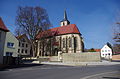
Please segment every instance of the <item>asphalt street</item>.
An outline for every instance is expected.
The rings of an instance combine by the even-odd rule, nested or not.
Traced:
[[[15,67],[0,71],[0,79],[120,79],[120,65],[112,65],[108,66],[110,65],[104,66],[62,66],[56,65],[58,66],[54,65],[32,65],[34,66],[30,65],[32,66],[27,66]]]

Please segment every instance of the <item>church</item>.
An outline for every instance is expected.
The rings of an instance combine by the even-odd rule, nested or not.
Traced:
[[[59,51],[61,51],[63,53],[80,53],[84,51],[84,44],[82,35],[79,30],[75,24],[70,24],[70,21],[68,20],[66,11],[64,11],[64,18],[60,23],[60,27],[53,28],[46,31],[40,32],[36,35],[36,55],[39,56],[57,56]]]

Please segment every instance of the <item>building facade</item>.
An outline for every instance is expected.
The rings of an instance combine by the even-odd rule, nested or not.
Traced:
[[[112,55],[113,51],[111,46],[108,42],[106,45],[105,44],[101,50],[101,57],[107,59],[112,59]]]
[[[60,23],[61,26],[59,27],[53,28],[46,31],[45,31],[38,33],[38,35],[36,37],[36,44],[37,44],[36,48],[37,56],[52,56],[56,55],[54,56],[58,55],[59,50],[60,51],[63,53],[79,53],[83,51],[84,49],[84,45],[82,35],[79,31],[76,25],[74,24],[70,24],[69,20],[68,22],[66,11],[64,13],[64,18]]]
[[[16,37],[10,32],[7,32],[6,35],[5,43],[4,48],[4,56],[7,56],[18,57],[18,51],[17,53],[18,49],[18,41]]]
[[[3,64],[3,60],[4,48],[6,36],[6,33],[9,31],[2,20],[1,16],[0,18],[0,64]]]
[[[18,47],[18,51],[19,55],[24,57],[32,55],[31,54],[31,45],[30,41],[26,35],[27,34],[22,34],[24,35],[17,36],[17,38],[19,42]]]

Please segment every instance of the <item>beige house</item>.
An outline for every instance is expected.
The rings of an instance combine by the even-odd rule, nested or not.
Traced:
[[[16,37],[10,32],[7,32],[6,35],[5,43],[4,48],[4,56],[7,56],[18,57],[18,51],[17,53],[18,49],[18,41]]]
[[[53,28],[46,31],[45,31],[38,33],[38,35],[36,37],[36,41],[37,45],[36,48],[37,56],[53,56],[58,55],[58,53],[59,51],[63,53],[81,53],[84,49],[84,45],[82,35],[79,31],[79,30],[75,24],[70,24],[69,20],[68,22],[66,11],[64,13],[64,18],[60,23],[61,26],[59,27]],[[43,39],[44,38],[46,39]]]
[[[23,56],[27,57],[25,56],[30,56],[31,54],[31,45],[30,41],[26,35],[27,34],[22,34],[24,35],[17,36],[17,38],[19,41],[18,47],[19,45],[18,50],[19,55]]]
[[[2,20],[0,16],[0,64],[3,64],[3,60],[4,48],[6,36],[6,33],[9,31]]]

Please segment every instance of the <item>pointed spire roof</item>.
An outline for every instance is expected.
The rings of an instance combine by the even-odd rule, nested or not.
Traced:
[[[67,20],[67,14],[65,9],[64,14],[64,20]]]
[[[69,21],[67,17],[67,13],[65,9],[64,12],[64,18],[61,22],[66,21],[70,22]]]
[[[0,18],[0,29],[4,31],[9,31],[2,20],[1,16]]]

